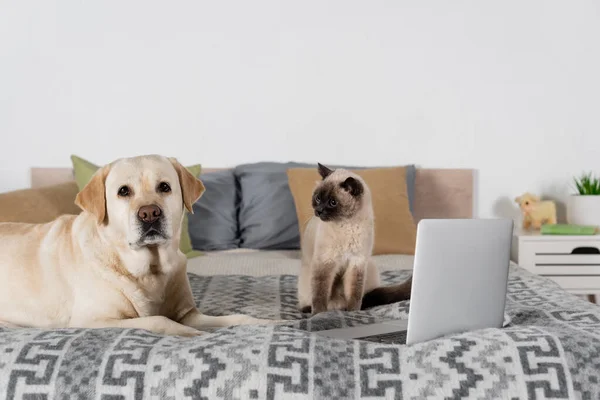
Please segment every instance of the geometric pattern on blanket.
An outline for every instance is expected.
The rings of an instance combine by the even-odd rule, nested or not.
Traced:
[[[69,329],[49,330],[0,328],[0,397],[9,399],[92,398],[109,400],[125,398],[204,399],[296,399],[399,398],[403,399],[442,398],[564,399],[600,398],[600,308],[563,291],[549,280],[532,275],[518,267],[511,267],[506,309],[512,323],[504,329],[486,329],[446,337],[411,346],[389,345],[356,340],[338,340],[312,335],[311,331],[407,317],[409,301],[357,312],[328,312],[308,319],[296,310],[296,276],[189,276],[199,309],[208,314],[246,313],[261,318],[283,318],[293,320],[284,326],[242,326],[223,329],[195,338],[166,337],[135,329]],[[404,280],[409,274],[400,270],[382,273],[382,281],[387,284]]]

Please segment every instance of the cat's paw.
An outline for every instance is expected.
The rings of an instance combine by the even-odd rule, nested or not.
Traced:
[[[314,316],[320,313],[328,311],[326,308],[321,309],[319,308],[314,308],[313,306],[312,310],[311,315]]]
[[[306,305],[308,306],[299,307],[299,310],[301,313],[308,314],[312,313],[312,307],[310,305]]]

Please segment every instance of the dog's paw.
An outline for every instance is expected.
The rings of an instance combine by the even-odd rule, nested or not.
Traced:
[[[254,319],[255,322],[252,324],[257,325],[278,325],[284,323],[289,322],[289,321],[277,319]]]
[[[272,321],[271,320],[255,318],[250,316],[241,314],[236,314],[238,315],[232,315],[233,321],[233,325],[255,325],[268,324]]]
[[[265,321],[264,324],[269,325],[281,325],[289,323],[295,321],[276,319],[272,319],[274,320],[263,320]]]
[[[190,327],[184,326],[183,326],[172,332],[168,332],[168,334],[175,336],[188,337],[194,337],[203,335],[207,333],[208,332],[201,331]]]

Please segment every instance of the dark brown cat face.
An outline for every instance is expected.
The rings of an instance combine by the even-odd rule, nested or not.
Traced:
[[[362,183],[353,177],[336,176],[332,170],[318,163],[318,170],[323,180],[317,187],[313,193],[312,202],[312,206],[316,216],[325,222],[339,220],[352,217],[360,207],[364,190]]]

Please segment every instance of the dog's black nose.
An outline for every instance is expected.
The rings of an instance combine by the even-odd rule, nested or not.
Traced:
[[[148,223],[152,223],[156,221],[160,217],[162,213],[161,209],[155,205],[148,205],[140,207],[138,211],[138,220]]]

